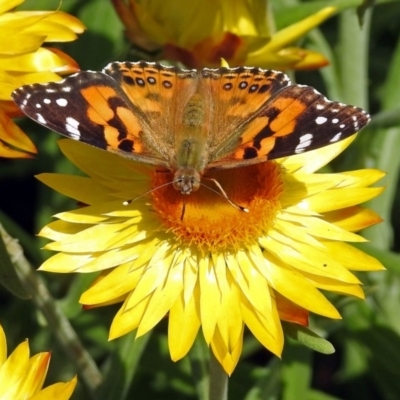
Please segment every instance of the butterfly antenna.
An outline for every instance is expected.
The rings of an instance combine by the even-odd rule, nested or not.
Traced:
[[[212,178],[203,177],[203,179],[206,179],[211,181],[216,185],[219,190],[218,192],[214,189],[208,186],[201,183],[201,185],[207,188],[211,191],[217,194],[226,199],[226,201],[236,209],[243,212],[249,212],[249,209],[245,207],[239,205],[231,200],[230,199],[220,184],[216,179]]]
[[[163,187],[164,187],[174,183],[172,182],[168,182],[166,183],[151,189],[144,193],[143,193],[135,198],[128,200],[123,201],[123,205],[126,206],[139,199]]]

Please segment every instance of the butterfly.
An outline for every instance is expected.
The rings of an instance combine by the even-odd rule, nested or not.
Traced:
[[[292,85],[288,76],[281,72],[252,67],[245,67],[192,70],[180,69],[176,67],[141,61],[137,62],[112,62],[100,72],[88,71],[80,72],[56,83],[26,85],[14,91],[12,95],[15,102],[26,115],[40,124],[68,137],[140,162],[167,168],[173,173],[173,186],[183,194],[189,194],[199,188],[202,176],[207,170],[216,168],[223,169],[240,167],[316,149],[344,139],[354,134],[369,122],[370,117],[363,109],[329,100],[312,87],[300,85]]]

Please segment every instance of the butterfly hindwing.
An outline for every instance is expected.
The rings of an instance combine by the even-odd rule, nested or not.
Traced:
[[[208,143],[211,160],[221,158],[234,150],[242,134],[241,127],[251,120],[275,93],[290,84],[290,79],[282,72],[257,68],[243,67],[235,67],[237,68],[202,69],[198,91],[207,103],[211,113]]]
[[[216,168],[227,168],[269,160],[301,153],[328,145],[344,139],[354,134],[366,125],[371,118],[363,109],[337,102],[330,101],[312,87],[297,85],[292,85],[283,88],[268,100],[264,106],[246,124],[240,137],[241,142],[237,144],[235,151],[229,155],[211,162],[209,166]]]

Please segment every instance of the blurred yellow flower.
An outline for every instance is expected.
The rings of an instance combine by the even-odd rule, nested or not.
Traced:
[[[224,0],[213,0],[193,1],[177,0],[169,1],[167,6],[160,0],[113,0],[114,7],[125,26],[128,39],[138,47],[151,52],[160,52],[160,58],[176,60],[191,68],[210,67],[218,67],[223,57],[231,66],[246,65],[253,65],[264,68],[281,70],[292,69],[308,69],[319,68],[328,64],[327,60],[322,54],[306,49],[295,47],[294,43],[335,13],[335,7],[327,7],[304,19],[275,33],[271,14],[266,1],[246,0],[231,2]]]
[[[78,33],[83,32],[84,28],[83,24],[73,16],[57,11],[9,11],[21,4],[25,0],[0,0],[0,157],[19,157],[26,158],[37,152],[34,145],[10,118],[23,115],[10,99],[12,91],[25,84],[40,82],[57,81],[61,79],[60,74],[68,74],[79,70],[78,66],[74,60],[60,50],[41,47],[44,42],[59,42],[75,40]]]
[[[188,196],[182,195],[170,185],[161,185],[172,180],[171,174],[74,141],[65,140],[60,142],[61,149],[88,177],[48,174],[39,175],[39,179],[54,189],[88,206],[79,209],[57,214],[58,220],[43,228],[39,235],[52,240],[45,248],[59,252],[40,266],[43,271],[70,273],[102,272],[79,300],[88,308],[123,302],[111,326],[110,339],[115,338],[134,330],[141,336],[150,330],[169,313],[169,348],[173,361],[187,355],[200,328],[207,343],[227,373],[232,373],[241,355],[245,325],[267,349],[279,356],[284,344],[281,320],[307,325],[309,311],[330,318],[340,318],[338,311],[324,296],[321,290],[364,298],[360,283],[350,270],[372,271],[384,269],[379,262],[346,242],[364,242],[363,238],[354,232],[381,221],[375,213],[358,205],[378,195],[383,188],[369,187],[384,175],[378,170],[364,170],[328,174],[314,173],[340,153],[352,141],[352,137],[341,142],[316,150],[283,159],[230,170],[208,171],[207,176],[218,180],[233,201],[248,208],[250,213],[239,212],[223,198],[203,187]],[[183,197],[185,201],[185,212],[182,220]],[[144,196],[150,188],[157,188]]]
[[[30,358],[30,354],[28,341],[22,342],[7,359],[7,346],[5,334],[1,326],[0,327],[0,399],[5,400],[66,400],[70,398],[75,388],[77,381],[75,376],[71,381],[63,383],[57,383],[42,389],[47,372],[51,356],[49,352],[40,353]]]

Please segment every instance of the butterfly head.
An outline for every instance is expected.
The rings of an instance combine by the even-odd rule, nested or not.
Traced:
[[[184,167],[177,170],[174,175],[173,184],[174,188],[179,191],[183,194],[190,194],[190,193],[198,190],[200,186],[200,182],[201,180],[199,172],[195,169],[191,167]]]

